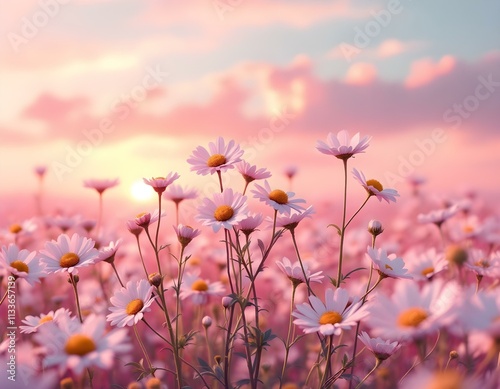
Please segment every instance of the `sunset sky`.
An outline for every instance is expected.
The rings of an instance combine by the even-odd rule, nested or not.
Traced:
[[[134,0],[25,0],[1,4],[0,21],[1,39],[0,178],[1,212],[9,211],[17,194],[30,195],[36,191],[35,166],[46,166],[45,189],[46,198],[91,199],[81,182],[89,178],[120,178],[121,183],[110,196],[137,202],[131,195],[132,184],[143,177],[162,176],[173,170],[182,175],[177,183],[201,188],[216,177],[197,177],[185,161],[198,145],[205,146],[219,136],[239,142],[246,151],[245,158],[251,163],[271,170],[273,186],[287,186],[283,170],[292,164],[299,167],[293,190],[310,201],[340,194],[342,163],[315,150],[316,140],[325,140],[328,133],[344,130],[374,137],[366,153],[353,160],[351,166],[405,193],[407,173],[426,177],[428,189],[440,193],[476,188],[490,195],[498,192],[498,169],[500,165],[500,22],[500,2],[408,0],[397,1],[253,0],[138,1]],[[230,184],[243,187],[234,175]]]

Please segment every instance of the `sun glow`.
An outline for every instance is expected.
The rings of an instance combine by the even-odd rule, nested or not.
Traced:
[[[155,193],[151,186],[146,185],[142,180],[137,180],[131,185],[130,189],[130,193],[133,199],[139,201],[143,202],[152,199]]]

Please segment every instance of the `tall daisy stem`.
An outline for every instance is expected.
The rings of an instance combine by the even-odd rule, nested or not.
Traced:
[[[326,359],[325,368],[321,381],[319,388],[323,389],[327,378],[330,376],[331,364],[332,347],[333,341],[333,335],[329,335],[328,339],[328,343]]]
[[[137,327],[135,323],[133,325],[134,333],[140,346],[142,351],[144,355],[150,370],[153,377],[155,377],[154,370],[153,366],[147,351],[143,343],[137,330]]]
[[[340,287],[342,280],[342,272],[343,252],[345,235],[346,221],[347,199],[347,159],[343,159],[344,175],[344,184],[343,205],[343,209],[342,224],[340,240],[339,256],[337,277],[336,282],[336,287]]]
[[[382,361],[381,360],[377,358],[376,361],[375,365],[360,382],[356,387],[355,389],[357,389],[361,388],[362,385],[369,377],[380,365]]]
[[[280,378],[280,384],[279,389],[281,389],[284,381],[286,368],[291,344],[293,325],[293,319],[292,315],[294,304],[296,288],[297,288],[298,284],[293,283],[292,294],[291,298],[290,311],[290,316],[288,328],[287,339],[285,345],[285,355]]]

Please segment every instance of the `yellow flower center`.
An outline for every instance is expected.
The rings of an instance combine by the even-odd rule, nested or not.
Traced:
[[[459,389],[463,388],[462,384],[463,380],[463,376],[461,376],[458,372],[451,370],[447,370],[441,371],[435,373],[430,383],[426,387],[429,389]]]
[[[16,234],[22,231],[22,226],[18,224],[14,224],[9,227],[9,231],[14,234]]]
[[[283,190],[275,189],[276,190],[272,190],[269,194],[269,199],[274,201],[279,204],[284,204],[288,203],[288,196]]]
[[[465,225],[463,228],[463,232],[466,233],[470,233],[474,232],[474,227],[473,227],[469,225]]]
[[[27,264],[20,260],[16,260],[11,263],[10,266],[14,268],[20,272],[24,272],[27,273],[29,272],[29,268]]]
[[[333,325],[341,322],[342,320],[342,315],[335,311],[326,311],[320,316],[319,323],[322,325],[328,324],[332,324]]]
[[[137,213],[136,218],[140,218],[145,215],[146,215],[146,212],[143,212],[138,214]]]
[[[412,307],[400,313],[397,321],[398,325],[405,327],[418,327],[428,316],[427,312],[423,309],[419,307]]]
[[[222,165],[226,163],[226,159],[224,155],[219,154],[215,154],[211,156],[210,156],[207,162],[207,166],[210,167],[217,167]]]
[[[227,205],[222,205],[217,207],[214,213],[214,216],[217,221],[221,221],[221,222],[229,220],[234,214],[234,211],[232,207]]]
[[[369,186],[371,186],[378,190],[380,193],[383,189],[383,186],[379,181],[374,179],[369,179],[371,180],[367,180],[366,183]]]
[[[142,300],[140,299],[136,299],[129,302],[126,307],[126,311],[127,315],[134,315],[141,311],[141,310],[144,306],[144,304]]]
[[[434,267],[428,267],[424,269],[421,272],[422,275],[424,276],[428,276],[429,274],[434,272]]]
[[[490,267],[490,265],[488,261],[484,259],[480,260],[476,262],[475,261],[475,266],[482,267],[482,268],[486,268]]]
[[[54,318],[50,315],[44,317],[39,320],[39,324],[41,324],[52,321],[53,319]]]
[[[80,334],[76,334],[69,337],[67,341],[64,349],[66,353],[70,355],[74,355],[83,356],[95,350],[96,350],[96,346],[94,342],[91,338],[86,335]]]
[[[161,382],[158,378],[154,377],[149,379],[148,380],[146,383],[146,389],[161,389]]]
[[[155,180],[163,180],[166,178],[164,177],[155,177]]]
[[[291,383],[285,383],[282,387],[282,389],[299,389],[299,386],[297,384]]]
[[[204,280],[200,279],[199,279],[194,282],[193,283],[191,289],[192,287],[192,290],[200,292],[203,292],[208,290],[208,285]]]
[[[60,266],[64,268],[68,268],[74,266],[79,263],[80,259],[78,255],[77,254],[72,252],[69,252],[60,257]]]
[[[385,265],[385,269],[388,270],[386,269],[393,271],[394,270],[390,265],[386,264]]]

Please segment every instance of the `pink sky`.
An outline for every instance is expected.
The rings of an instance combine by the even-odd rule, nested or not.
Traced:
[[[497,172],[500,161],[499,113],[500,99],[500,30],[494,16],[500,11],[498,4],[489,3],[480,9],[465,2],[399,2],[397,8],[382,1],[363,3],[344,1],[240,1],[152,2],[101,0],[20,1],[3,10],[0,21],[3,39],[0,46],[2,95],[0,115],[0,166],[2,203],[0,211],[11,213],[11,203],[21,193],[29,197],[37,190],[34,166],[46,165],[45,193],[47,201],[67,198],[68,212],[77,199],[94,200],[81,183],[88,178],[120,178],[122,184],[109,196],[133,202],[131,186],[143,177],[162,176],[173,170],[182,175],[178,183],[202,188],[214,179],[197,177],[185,162],[194,148],[214,140],[218,135],[241,142],[247,161],[270,170],[274,186],[287,186],[283,171],[289,165],[299,166],[293,190],[311,202],[340,195],[341,164],[315,150],[316,141],[342,129],[374,137],[366,154],[357,157],[351,164],[387,185],[406,192],[405,177],[409,172],[428,178],[428,189],[442,194],[476,187],[489,195],[498,193]],[[241,183],[235,174],[229,179],[237,188]]]

